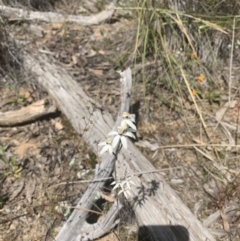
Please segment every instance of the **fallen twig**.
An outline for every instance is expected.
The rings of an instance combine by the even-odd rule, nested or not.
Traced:
[[[46,22],[55,23],[61,23],[68,22],[75,23],[83,25],[92,25],[99,24],[104,21],[108,20],[113,15],[114,11],[114,4],[110,4],[107,9],[95,15],[89,16],[70,15],[66,15],[58,13],[48,12],[43,12],[31,11],[22,9],[18,9],[1,5],[0,6],[0,15],[7,18],[17,20],[38,20]]]
[[[56,106],[51,105],[48,99],[44,99],[36,102],[28,106],[15,111],[0,112],[0,126],[12,126],[22,124],[28,122],[33,121],[39,118],[56,112],[57,110]]]

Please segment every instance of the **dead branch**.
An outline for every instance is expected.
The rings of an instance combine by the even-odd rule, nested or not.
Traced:
[[[22,9],[18,9],[1,5],[0,6],[0,15],[7,18],[21,20],[38,20],[51,23],[65,23],[63,22],[75,23],[83,25],[92,25],[99,24],[108,19],[113,15],[114,11],[113,6],[115,5],[111,4],[110,4],[107,9],[95,15],[89,16],[64,15],[64,14],[49,12],[43,12],[31,11]]]
[[[149,173],[139,176],[133,176],[132,179],[136,186],[132,188],[132,207],[135,213],[140,226],[145,226],[150,233],[153,240],[182,240],[181,237],[186,237],[186,229],[189,234],[189,240],[193,241],[206,240],[213,241],[215,240],[208,230],[197,219],[185,205],[170,186],[165,181],[159,173]],[[64,69],[54,64],[54,59],[38,53],[33,56],[32,54],[24,53],[24,68],[32,71],[36,77],[38,84],[42,85],[56,101],[61,110],[68,118],[77,132],[82,134],[83,138],[89,145],[96,154],[98,151],[97,143],[105,138],[106,134],[111,130],[114,125],[111,115],[105,111],[102,112],[102,107],[92,99],[87,96],[81,88]],[[135,145],[129,142],[128,149],[118,154],[116,164],[117,174],[117,178],[125,176],[126,170],[130,173],[155,170],[153,166],[142,154]],[[57,241],[67,240],[72,241],[79,237],[83,238],[82,234],[86,234],[84,231],[84,224],[87,216],[87,212],[82,210],[75,210],[60,231],[56,238]],[[91,183],[79,202],[78,205],[90,209],[92,205],[88,200],[93,200],[105,182],[104,180]],[[97,166],[94,180],[111,176],[115,160],[107,155],[103,155],[102,162]],[[86,128],[85,118],[92,120]],[[152,228],[154,225],[163,228]],[[180,226],[183,228],[175,231]],[[85,235],[84,238],[91,238]]]
[[[55,113],[57,110],[56,106],[51,105],[48,99],[44,99],[36,102],[28,106],[15,111],[0,112],[0,126],[12,126],[22,124],[27,122],[34,121],[40,118],[49,114]]]
[[[100,221],[94,224],[89,224],[86,222],[85,222],[81,232],[75,237],[72,239],[70,240],[75,241],[79,241],[79,240],[83,241],[94,240],[105,234],[109,233],[119,222],[119,219],[116,219],[117,215],[118,217],[119,212],[122,208],[122,204],[120,202],[116,201],[115,201],[113,205],[108,212],[104,218]],[[63,239],[58,239],[61,240]]]

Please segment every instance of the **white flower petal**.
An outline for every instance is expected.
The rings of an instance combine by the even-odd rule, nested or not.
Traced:
[[[130,192],[127,190],[124,191],[124,197],[125,195],[126,199],[128,199],[128,195],[130,195]]]
[[[121,181],[120,184],[121,189],[124,189],[124,185],[125,185],[124,181]]]
[[[120,125],[122,130],[124,130],[126,128],[127,122],[126,124],[126,119],[124,119],[122,120]]]
[[[100,146],[105,146],[106,145],[106,141],[102,142],[101,142],[97,145]]]
[[[116,135],[113,140],[112,143],[112,148],[115,148],[118,144],[121,136],[120,135]]]
[[[112,155],[113,153],[113,149],[111,145],[107,145],[109,146],[109,154]]]
[[[125,191],[122,189],[118,192],[118,196],[119,195]]]
[[[129,183],[130,183],[135,186],[137,185],[132,181],[129,181]]]
[[[135,115],[134,114],[130,114],[128,118],[129,119],[133,122],[135,122]]]
[[[75,158],[73,157],[69,164],[69,166],[73,166],[75,162]]]
[[[116,181],[114,181],[109,185],[115,185],[116,183]]]
[[[124,148],[127,149],[127,138],[125,136],[121,136],[121,142]]]
[[[132,122],[131,120],[127,119],[125,121],[129,127],[130,127],[134,130],[136,131],[136,127]]]
[[[134,139],[136,139],[135,135],[131,132],[127,131],[129,132],[124,133],[124,136],[126,136],[130,137]]]
[[[114,190],[118,188],[119,188],[120,184],[119,186],[119,183],[117,183],[112,190]]]
[[[131,189],[130,184],[127,180],[126,182],[126,185],[127,189]]]
[[[109,145],[105,145],[100,152],[100,156],[101,155],[106,152],[109,148]]]
[[[116,131],[112,131],[108,133],[108,136],[117,135],[118,135],[118,132]]]

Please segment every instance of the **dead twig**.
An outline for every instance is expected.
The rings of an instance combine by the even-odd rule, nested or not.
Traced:
[[[8,18],[12,20],[38,20],[51,23],[61,23],[68,22],[75,23],[83,25],[92,25],[99,24],[104,21],[108,20],[113,15],[114,11],[114,4],[110,4],[107,9],[95,15],[89,16],[64,15],[59,13],[47,12],[38,12],[21,9],[18,9],[1,5],[0,6],[0,15],[4,17]]]
[[[51,105],[48,99],[45,99],[38,101],[28,106],[15,111],[0,112],[0,126],[12,126],[22,124],[28,122],[34,121],[39,118],[56,112],[57,110],[56,106]]]

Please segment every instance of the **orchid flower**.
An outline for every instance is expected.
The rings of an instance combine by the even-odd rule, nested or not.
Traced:
[[[111,156],[113,152],[112,141],[110,138],[106,139],[105,141],[98,144],[99,146],[103,146],[103,147],[100,152],[100,156],[101,155],[107,151],[108,151]]]
[[[131,186],[131,185],[135,185],[135,184],[132,180],[131,182],[131,177],[129,177],[125,179],[125,180],[117,182],[115,181],[110,184],[115,186],[114,187],[113,190],[120,188],[120,192],[119,190],[118,194],[119,196],[122,192],[127,199],[130,194]]]
[[[135,122],[135,116],[131,114],[130,114],[127,112],[123,112],[123,115],[122,113],[123,120],[121,122],[121,128],[124,130],[128,128],[129,127],[133,129],[135,131],[136,131],[136,127],[135,124],[132,123]]]
[[[126,136],[131,138],[136,139],[133,133],[129,131],[125,130],[127,129],[122,129],[122,127],[118,127],[118,131],[112,131],[107,135],[110,136],[114,136],[112,143],[112,148],[115,148],[119,142],[120,140],[122,144],[125,149],[127,149],[127,140]]]

